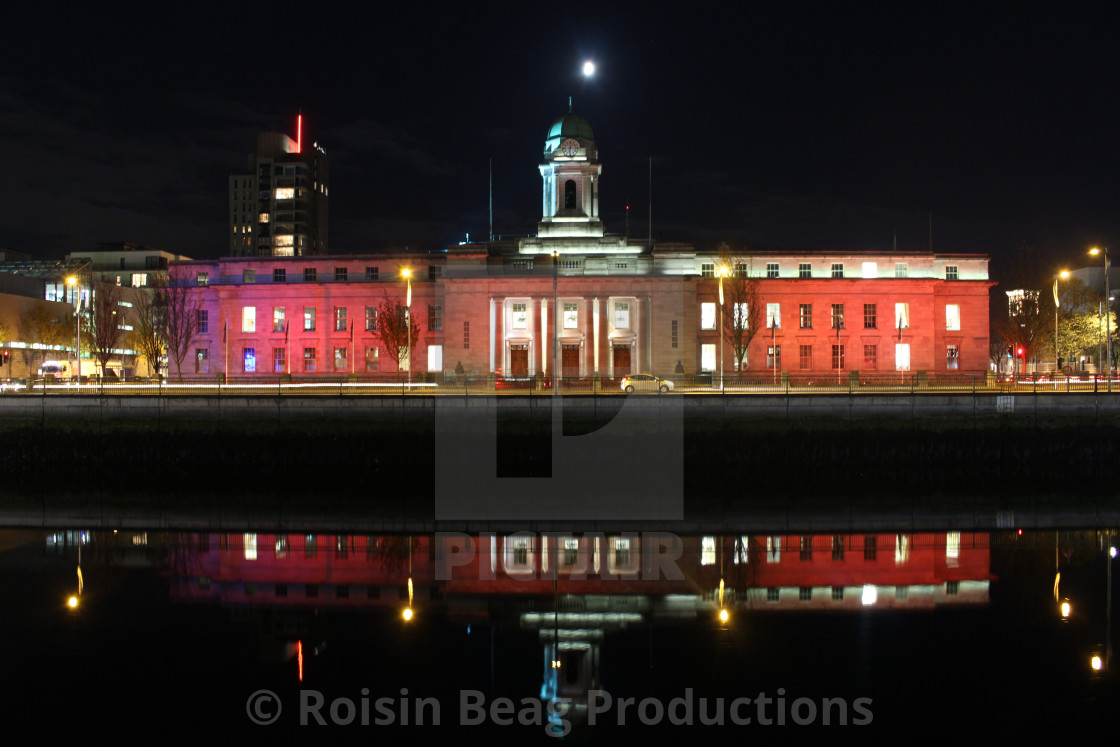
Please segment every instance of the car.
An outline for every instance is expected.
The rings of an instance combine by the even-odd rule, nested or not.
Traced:
[[[666,393],[673,390],[674,386],[672,381],[655,376],[651,374],[646,373],[644,374],[634,374],[622,378],[620,384],[621,390],[628,393],[637,392],[655,392]]]

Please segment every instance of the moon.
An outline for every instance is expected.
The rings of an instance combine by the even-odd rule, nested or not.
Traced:
[[[591,61],[586,61],[583,65],[582,70],[584,77],[590,77],[594,74],[595,70],[595,64]]]

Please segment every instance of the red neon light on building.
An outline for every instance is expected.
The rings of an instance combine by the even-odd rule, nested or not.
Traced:
[[[297,145],[297,154],[302,152],[301,144],[302,128],[302,115],[301,113],[297,115],[297,139],[296,137]]]
[[[303,659],[302,642],[300,639],[297,643],[297,650],[298,672],[299,681],[302,682],[303,680]]]

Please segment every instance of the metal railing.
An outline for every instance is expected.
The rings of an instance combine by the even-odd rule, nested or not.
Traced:
[[[226,378],[219,374],[162,380],[64,382],[53,380],[0,380],[0,396],[94,395],[257,396],[449,395],[496,395],[551,396],[553,389],[550,376],[503,377],[492,375],[470,375],[414,373],[411,382],[403,375],[298,376],[256,375]],[[1120,379],[1092,375],[1084,377],[1040,374],[1016,377],[935,375],[924,372],[872,373],[841,371],[806,375],[787,372],[724,376],[722,382],[717,374],[679,375],[652,382],[633,382],[634,394],[667,396],[683,394],[713,396],[761,394],[847,394],[854,395],[892,393],[1044,393],[1061,392],[1120,393]],[[625,396],[623,376],[609,377],[561,377],[558,388],[560,393],[572,395]]]

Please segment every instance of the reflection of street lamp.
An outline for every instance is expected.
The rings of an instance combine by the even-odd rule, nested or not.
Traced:
[[[72,375],[77,371],[79,384],[80,382],[80,288],[77,276],[71,276],[67,278],[67,283],[72,289],[74,295],[76,323],[75,362],[74,370],[72,370]]]
[[[719,304],[720,308],[719,321],[719,330],[720,378],[720,389],[723,390],[724,386],[724,372],[723,315],[724,296],[723,287],[723,280],[728,274],[728,269],[725,265],[721,265],[719,269]]]
[[[1107,364],[1108,386],[1108,391],[1111,392],[1112,365],[1111,350],[1111,306],[1109,303],[1105,321],[1105,331],[1108,333],[1106,337]],[[1110,266],[1108,248],[1100,249],[1096,247],[1089,250],[1089,254],[1095,256],[1103,253],[1104,261],[1105,289],[1105,294],[1106,298],[1110,298],[1110,282],[1109,278]]]
[[[405,326],[408,356],[407,362],[408,370],[408,389],[410,392],[411,386],[411,321],[410,317],[411,297],[411,271],[408,267],[401,270],[401,276],[405,279],[407,284]],[[406,619],[410,619],[411,615],[411,610],[409,610]]]
[[[1070,273],[1063,269],[1058,275],[1054,277],[1053,286],[1053,296],[1055,304],[1055,361],[1056,367],[1055,372],[1058,373],[1059,361],[1060,357],[1059,352],[1059,332],[1058,323],[1060,302],[1058,288],[1058,280],[1068,278]]]

